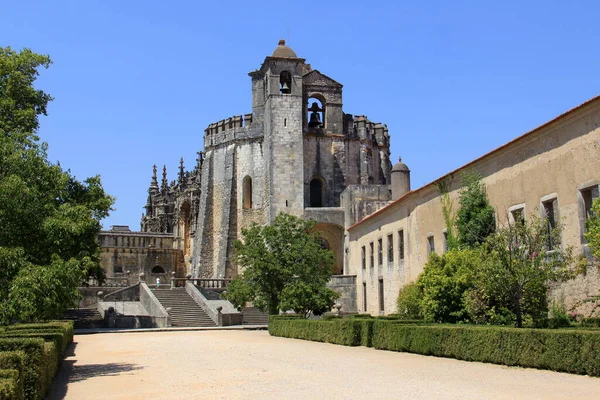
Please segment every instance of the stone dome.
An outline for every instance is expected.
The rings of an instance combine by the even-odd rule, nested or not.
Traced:
[[[284,39],[281,39],[278,44],[277,48],[273,51],[272,57],[287,58],[297,58],[297,56],[295,52],[290,47],[286,46],[285,41]]]
[[[399,157],[398,161],[393,167],[391,172],[402,171],[402,172],[406,171],[410,171],[407,165],[403,163],[402,162],[401,157]]]

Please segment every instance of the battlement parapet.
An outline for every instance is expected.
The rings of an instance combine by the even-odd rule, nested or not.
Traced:
[[[357,115],[353,117],[353,129],[355,133],[360,139],[371,140],[375,140],[379,146],[388,147],[390,142],[389,133],[387,125],[377,122],[372,122],[364,115]]]
[[[249,114],[234,116],[211,124],[205,129],[204,140],[204,145],[205,149],[226,143],[234,140],[252,138],[257,136],[251,128],[253,120],[253,114]]]

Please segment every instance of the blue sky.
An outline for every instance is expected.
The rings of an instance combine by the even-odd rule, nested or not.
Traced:
[[[54,63],[35,84],[56,98],[49,106],[49,116],[41,119],[40,137],[50,144],[49,156],[81,179],[100,173],[106,190],[117,198],[116,209],[103,225],[126,224],[137,230],[146,199],[153,164],[167,165],[170,180],[175,179],[180,156],[191,170],[197,151],[202,150],[202,133],[208,124],[230,116],[251,112],[250,71],[257,69],[282,37],[307,62],[344,85],[344,111],[365,116],[389,125],[392,160],[400,155],[411,169],[413,188],[417,188],[557,116],[600,93],[600,32],[597,28],[599,2],[519,1],[487,2],[480,1],[378,2],[352,1],[213,1],[28,1],[4,0],[0,13],[0,46],[25,47],[52,57]]]

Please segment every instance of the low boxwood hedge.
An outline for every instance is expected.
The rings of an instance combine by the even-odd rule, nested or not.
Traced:
[[[0,370],[0,400],[19,400],[23,398],[23,393],[22,388],[19,387],[18,378],[18,370],[7,369],[9,370]]]
[[[19,400],[23,398],[23,377],[25,360],[26,356],[23,351],[7,351],[3,352],[0,352],[0,370],[13,370],[17,371],[17,386],[19,394],[17,398]]]
[[[364,318],[324,321],[294,320],[282,320],[272,317],[269,327],[270,335],[333,343],[352,346],[361,345],[384,350],[401,351],[467,360],[517,366],[539,368],[595,376],[600,376],[600,332],[589,330],[523,329],[500,327],[460,325],[442,325],[415,323],[399,320],[381,320]]]
[[[8,352],[20,350],[25,354],[23,369],[23,382],[24,398],[28,400],[35,400],[43,398],[46,390],[46,356],[45,341],[41,338],[14,338],[0,337],[0,352]]]
[[[18,324],[11,325],[4,327],[6,332],[15,331],[23,331],[23,330],[31,332],[36,331],[60,330],[64,334],[67,347],[73,340],[73,321],[50,321],[52,322],[42,323]]]

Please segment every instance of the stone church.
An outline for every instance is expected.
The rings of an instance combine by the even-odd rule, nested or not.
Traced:
[[[344,274],[345,228],[391,200],[390,136],[385,124],[370,121],[367,117],[347,114],[343,111],[342,84],[313,68],[281,40],[271,55],[266,57],[260,68],[249,73],[252,85],[252,112],[211,123],[204,131],[203,151],[199,151],[196,164],[191,171],[186,171],[181,159],[177,180],[170,182],[164,167],[160,187],[155,166],[141,223],[142,234],[172,234],[174,248],[183,252],[183,261],[177,265],[177,276],[189,275],[200,278],[227,278],[237,275],[233,244],[241,235],[241,230],[253,223],[269,224],[282,212],[314,220],[323,245],[333,251],[335,258],[334,274]],[[398,171],[405,191],[409,190],[408,168]],[[342,205],[341,194],[345,189],[348,194],[346,203]]]

